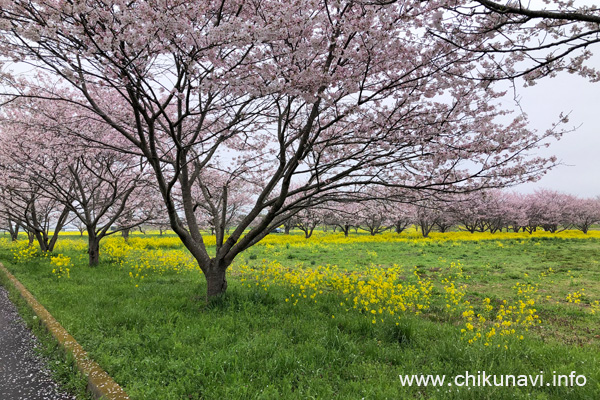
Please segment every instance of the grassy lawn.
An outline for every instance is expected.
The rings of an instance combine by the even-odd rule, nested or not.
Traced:
[[[86,267],[85,237],[69,236],[62,237],[53,259],[29,253],[24,245],[1,241],[0,260],[32,292],[105,370],[135,399],[272,399],[287,398],[393,399],[416,398],[439,399],[600,399],[600,276],[600,239],[566,232],[555,237],[544,234],[435,234],[428,240],[412,234],[371,236],[353,233],[348,240],[339,234],[319,233],[306,241],[300,234],[271,236],[242,255],[230,269],[228,294],[210,305],[204,301],[205,283],[202,275],[175,237],[133,236],[127,246],[120,238],[111,238],[102,245],[100,267]],[[544,375],[544,385],[516,387],[467,387],[448,386],[455,374],[482,372],[497,375]],[[398,375],[437,374],[448,376],[444,387],[403,386]],[[587,377],[585,386],[552,386],[553,370],[556,375],[575,373]]]

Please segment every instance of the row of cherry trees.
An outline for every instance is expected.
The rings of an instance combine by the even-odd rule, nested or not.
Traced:
[[[591,226],[600,222],[600,198],[583,198],[543,188],[531,194],[524,194],[498,190],[482,191],[466,195],[457,195],[435,200],[422,200],[407,204],[388,199],[371,200],[347,203],[329,204],[304,210],[295,217],[285,223],[287,233],[291,227],[296,227],[303,231],[306,237],[310,237],[317,226],[328,227],[342,231],[347,237],[351,230],[362,230],[374,235],[387,231],[401,233],[413,225],[419,229],[423,236],[427,237],[432,230],[446,232],[452,229],[473,232],[525,231],[531,233],[539,229],[554,233],[567,229],[576,229],[587,233]]]
[[[0,0],[0,57],[3,206],[12,228],[16,222],[49,250],[57,237],[50,231],[76,217],[87,229],[90,240],[90,264],[98,263],[98,242],[116,228],[125,231],[157,214],[166,215],[170,225],[205,273],[208,297],[223,293],[227,288],[226,270],[238,255],[264,238],[272,229],[291,219],[308,231],[305,217],[321,204],[349,204],[363,198],[367,187],[392,192],[387,195],[405,203],[538,179],[556,160],[535,155],[537,149],[562,136],[563,115],[543,133],[530,130],[525,114],[513,114],[499,102],[505,94],[494,86],[494,81],[522,78],[527,84],[565,69],[597,82],[599,73],[586,63],[592,55],[589,46],[597,43],[598,10],[558,0],[554,10],[531,10],[525,7],[507,7],[489,0],[389,0],[307,0],[299,2],[227,0],[124,1],[120,0]],[[208,218],[217,238],[215,252],[208,252],[201,229]]]
[[[60,231],[68,224],[77,224],[87,232],[89,260],[90,265],[96,265],[99,260],[99,244],[102,238],[119,231],[125,231],[156,218],[160,202],[147,167],[143,161],[126,153],[109,148],[96,146],[91,142],[64,133],[70,130],[85,131],[92,137],[107,135],[104,124],[97,124],[88,116],[75,113],[72,107],[48,107],[48,103],[37,100],[30,100],[14,103],[4,109],[6,117],[2,122],[2,140],[0,144],[0,212],[7,228],[14,237],[19,228],[27,232],[32,240],[37,240],[41,251],[52,251]],[[120,145],[115,137],[113,141],[115,146]]]
[[[103,121],[99,121],[92,115],[67,103],[57,103],[35,98],[23,98],[4,107],[4,117],[0,123],[0,229],[8,232],[13,240],[17,239],[20,231],[28,233],[30,246],[37,240],[41,252],[52,252],[61,231],[67,226],[87,233],[90,266],[99,263],[100,241],[105,237],[119,232],[128,239],[130,229],[148,227],[164,230],[170,228],[169,218],[151,169],[146,161],[134,152],[123,138],[116,136]],[[237,222],[250,204],[251,190],[247,185],[233,185],[227,182],[225,175],[215,173],[207,183],[199,185],[193,193],[194,213],[200,222],[199,227],[223,234],[223,227],[229,229]],[[112,133],[111,146],[100,145]],[[85,138],[72,132],[85,132]],[[221,193],[227,187],[230,192]]]

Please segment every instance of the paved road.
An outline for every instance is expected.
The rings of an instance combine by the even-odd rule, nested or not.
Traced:
[[[0,285],[0,400],[75,400],[73,396],[61,392],[56,383],[51,379],[49,371],[34,350],[38,345],[37,340],[27,328],[24,322],[18,314],[14,305],[8,298],[6,290]]]

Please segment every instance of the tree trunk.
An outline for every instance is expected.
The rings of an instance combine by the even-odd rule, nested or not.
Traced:
[[[311,237],[313,233],[315,227],[312,227],[305,230],[305,239],[307,239]]]
[[[89,266],[97,266],[99,263],[99,240],[94,233],[89,233],[88,240],[88,248],[89,262]]]
[[[284,233],[287,235],[289,235],[292,228],[293,228],[294,224],[292,220],[289,219],[284,222]]]
[[[14,227],[13,224],[13,223],[9,218],[8,223],[8,227],[11,239],[11,241],[15,241],[18,239],[18,235],[20,227],[21,226],[17,223],[14,224]]]
[[[225,293],[227,288],[226,271],[227,267],[223,263],[216,260],[212,260],[210,267],[205,274],[205,278],[207,283],[207,300],[209,300]]]
[[[48,245],[48,239],[46,235],[41,232],[35,232],[34,234],[36,239],[37,239],[40,250],[43,253],[50,251]]]
[[[128,242],[129,238],[130,230],[129,228],[127,229],[122,230],[122,237],[124,238],[125,242]]]
[[[420,227],[421,227],[422,236],[425,238],[427,238],[433,227],[433,225],[430,225],[422,223]]]
[[[28,239],[28,246],[32,247],[35,237],[34,233],[30,231],[27,231]]]

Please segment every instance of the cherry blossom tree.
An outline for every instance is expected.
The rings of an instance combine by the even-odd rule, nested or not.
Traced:
[[[284,221],[283,220],[284,232],[287,235],[289,235],[291,230],[294,228],[295,224],[294,219],[290,217]]]
[[[415,222],[418,227],[421,231],[423,237],[428,237],[431,232],[436,225],[437,221],[440,217],[438,206],[434,200],[428,199],[430,200],[423,200],[418,203],[415,208]]]
[[[510,225],[509,217],[512,211],[507,206],[509,201],[507,198],[507,193],[500,190],[489,190],[482,193],[481,203],[482,210],[481,227],[481,231],[485,231],[487,230],[491,233],[495,233]]]
[[[528,210],[530,201],[526,195],[514,192],[510,192],[505,195],[504,200],[505,205],[504,210],[506,221],[506,225],[515,232],[519,232],[522,228],[523,231],[527,230],[527,226],[529,225],[528,214]]]
[[[572,210],[571,214],[572,218],[571,222],[576,229],[580,230],[584,233],[587,234],[592,225],[600,222],[600,198],[591,199],[589,198],[584,199],[580,198],[574,198],[571,206]]]
[[[528,204],[527,214],[528,218],[528,225],[526,229],[531,233],[538,227],[542,227],[546,231],[554,233],[570,228],[572,219],[572,209],[571,205],[574,200],[573,196],[549,189],[542,189],[534,191],[534,193],[526,197]]]
[[[18,227],[24,227],[25,231],[30,234],[30,244],[32,243],[31,238],[35,238],[42,252],[52,252],[58,239],[58,235],[69,221],[69,209],[58,202],[40,195],[41,190],[37,188],[33,190],[24,189],[22,185],[18,190],[12,189],[5,192],[11,197],[6,202],[9,206],[4,209],[6,218],[10,222],[15,221],[11,231],[11,239],[16,240],[18,233]]]
[[[324,212],[322,208],[316,207],[305,207],[293,217],[292,217],[295,222],[295,227],[304,232],[306,240],[311,237],[315,228],[324,221]]]
[[[357,227],[359,222],[359,205],[355,202],[338,202],[327,204],[327,207],[330,212],[328,222],[335,227],[338,228],[343,232],[345,237],[348,237],[350,229]]]
[[[394,201],[390,201],[388,205],[390,212],[390,217],[395,233],[399,234],[403,232],[414,224],[414,218],[415,212],[414,207],[410,204]]]
[[[435,220],[434,225],[438,231],[443,233],[447,232],[455,226],[457,222],[455,216],[452,212],[451,206],[454,200],[453,201],[454,196],[438,201],[435,206],[437,210],[437,217]]]
[[[35,238],[42,252],[52,252],[57,241],[59,233],[69,221],[69,209],[55,200],[46,196],[43,190],[36,181],[30,178],[29,173],[30,169],[24,161],[25,157],[23,153],[24,149],[17,142],[13,142],[0,127],[0,179],[2,183],[0,187],[0,214],[6,221],[12,240],[17,239],[20,226],[28,233],[30,246]]]
[[[44,251],[51,251],[58,234],[67,221],[68,214],[72,214],[85,226],[88,237],[89,265],[93,266],[99,263],[99,245],[102,238],[113,233],[140,225],[151,218],[156,196],[150,195],[154,189],[150,184],[148,170],[144,161],[125,152],[94,146],[78,137],[70,135],[70,131],[85,132],[90,138],[110,135],[110,127],[104,123],[79,114],[67,103],[59,104],[45,100],[34,99],[29,101],[19,99],[11,104],[3,116],[1,135],[4,149],[3,154],[8,154],[12,160],[6,165],[12,168],[13,180],[27,184],[29,189],[22,191],[21,201],[26,214],[22,220],[28,230],[34,233]],[[35,201],[37,195],[44,201],[46,218],[40,221],[39,203]],[[55,225],[55,233],[50,243],[45,233],[51,225]],[[56,207],[61,211],[51,224]],[[13,191],[10,196],[17,198]],[[31,213],[31,218],[27,218],[27,213]],[[41,224],[44,229],[37,228]]]
[[[21,226],[18,221],[13,220],[10,214],[11,211],[10,202],[5,198],[7,189],[4,185],[0,185],[0,228],[1,230],[8,232],[12,242],[18,240],[18,237]]]
[[[454,197],[454,201],[450,204],[450,211],[453,215],[460,229],[473,233],[479,231],[483,232],[485,227],[484,220],[484,215],[486,210],[486,206],[484,198],[484,191],[473,192],[475,193],[462,194]]]
[[[386,202],[379,200],[368,200],[358,204],[359,212],[358,211],[359,224],[359,228],[368,232],[373,236],[377,234],[382,233],[388,230],[392,224],[391,211],[388,204]]]
[[[468,77],[482,65],[439,35],[425,34],[440,24],[439,9],[446,2],[406,0],[394,3],[353,0],[334,2],[319,0],[283,3],[273,0],[216,2],[175,0],[171,2],[58,0],[1,0],[0,5],[0,51],[9,60],[25,63],[56,78],[34,80],[7,74],[4,79],[7,102],[18,96],[33,96],[78,105],[112,128],[127,144],[111,137],[88,137],[86,131],[74,132],[92,143],[140,155],[153,171],[173,228],[206,276],[208,298],[226,291],[226,272],[236,256],[302,209],[349,197],[366,185],[448,192],[500,186],[538,177],[554,160],[531,156],[531,152],[561,131],[531,132],[523,115],[507,120],[508,112],[497,104],[503,93]],[[198,187],[209,187],[214,175],[225,176],[227,182],[244,181],[257,187],[253,200],[229,237],[217,244],[214,257],[207,252],[196,211]]]

